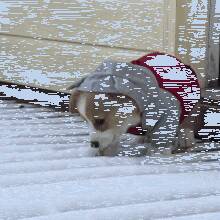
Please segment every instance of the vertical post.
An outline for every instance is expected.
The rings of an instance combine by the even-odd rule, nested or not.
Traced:
[[[220,39],[219,41],[220,31],[220,2],[215,0],[211,0],[210,3],[210,7],[209,26],[209,37],[208,42],[207,57],[208,61],[207,68],[207,73],[206,78],[208,82],[208,85],[216,85],[219,80],[219,64],[220,66],[219,57],[219,45]]]
[[[219,61],[218,70],[218,86],[220,86],[220,34],[219,37],[219,44],[218,51],[219,49],[218,56],[218,63]]]
[[[206,76],[207,72],[207,62],[208,64],[207,54],[209,34],[209,10],[210,0],[177,0],[176,2],[177,6],[176,11],[176,38],[175,55],[180,58],[184,62],[189,65],[196,71],[201,87],[204,88],[207,84]]]

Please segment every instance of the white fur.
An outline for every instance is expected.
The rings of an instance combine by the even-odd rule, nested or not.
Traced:
[[[102,155],[109,156],[118,155],[116,154],[120,151],[120,147],[119,140],[122,134],[126,133],[127,129],[131,126],[129,125],[134,125],[138,123],[140,119],[140,117],[136,117],[138,116],[134,117],[128,117],[120,127],[117,127],[117,129],[112,129],[110,128],[102,132],[95,129],[94,128],[91,122],[88,120],[89,125],[91,130],[90,135],[90,141],[98,141],[100,145],[99,150],[99,154]]]
[[[119,144],[117,140],[117,135],[112,128],[102,132],[95,130],[91,124],[90,127],[91,131],[90,134],[90,141],[98,141],[100,145],[97,155],[104,156],[112,156],[117,155],[120,149]]]
[[[98,131],[94,129],[90,122],[89,121],[91,131],[90,132],[90,138],[91,142],[96,141],[98,141],[100,145],[100,149],[103,149],[109,146],[114,140],[116,136],[116,134],[113,129],[109,129],[105,131],[101,132],[102,131]]]
[[[77,104],[77,108],[79,112],[87,121],[89,125],[90,129],[90,142],[94,142],[95,141],[99,142],[100,145],[99,150],[99,154],[102,155],[107,155],[111,156],[117,154],[119,150],[119,140],[121,135],[124,134],[131,125],[134,125],[140,122],[140,116],[128,117],[127,117],[121,125],[119,121],[120,126],[116,128],[112,129],[111,127],[108,129],[104,131],[100,131],[95,129],[91,121],[86,116],[86,94],[81,94],[78,100]],[[127,113],[123,111],[123,115],[124,117]]]

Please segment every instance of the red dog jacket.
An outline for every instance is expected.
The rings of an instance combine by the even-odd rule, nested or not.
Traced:
[[[190,66],[186,65],[179,60],[175,57],[171,55],[163,53],[157,52],[153,52],[155,53],[148,54],[136,60],[131,61],[131,63],[137,65],[145,67],[149,69],[155,76],[157,80],[159,87],[168,91],[171,93],[179,100],[181,108],[180,119],[181,124],[186,116],[187,117],[193,108],[200,98],[200,88],[198,80],[195,72]],[[143,134],[143,131],[141,131],[140,127],[133,127],[128,129],[128,133],[137,134]]]

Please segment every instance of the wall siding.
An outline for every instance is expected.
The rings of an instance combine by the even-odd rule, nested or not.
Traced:
[[[129,61],[151,51],[166,51],[170,53],[174,53],[175,36],[175,0],[142,0],[138,1],[132,0],[122,1],[110,0],[81,1],[75,0],[52,1],[48,0],[42,1],[21,0],[17,1],[11,0],[0,1],[0,20],[1,24],[0,29],[0,46],[1,50],[0,55],[1,62],[0,67],[0,76],[1,80],[8,80],[31,85],[36,86],[55,88],[64,90],[67,84],[82,74],[88,73],[96,67],[103,59],[110,58],[120,60]]]

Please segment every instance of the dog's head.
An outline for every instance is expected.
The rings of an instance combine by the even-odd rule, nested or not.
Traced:
[[[103,150],[109,147],[113,144],[117,142],[122,134],[127,132],[128,128],[132,126],[136,125],[141,121],[139,109],[135,101],[127,96],[118,94],[106,94],[89,92],[85,92],[79,91],[75,89],[72,93],[70,99],[69,111],[73,113],[78,111],[82,117],[87,121],[91,130],[90,135],[91,147],[98,148]]]

